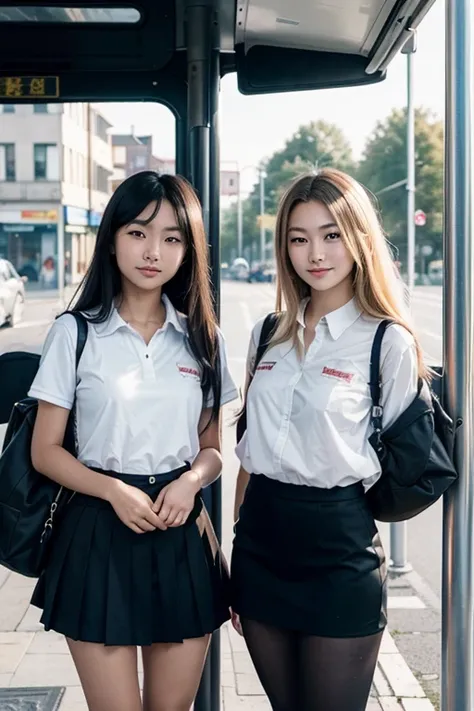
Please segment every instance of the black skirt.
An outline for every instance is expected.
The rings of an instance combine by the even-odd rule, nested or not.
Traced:
[[[310,635],[339,638],[368,636],[382,631],[386,624],[386,575],[385,558],[378,531],[366,503],[362,484],[326,489],[282,483],[260,475],[251,475],[236,527],[231,569],[232,607],[241,616],[277,627]]]
[[[184,526],[139,534],[135,533],[122,523],[109,503],[101,499],[76,493],[66,508],[66,513],[56,527],[50,559],[34,590],[32,604],[43,609],[41,620],[47,630],[52,629],[72,639],[109,645],[128,645],[143,646],[155,643],[177,643],[189,638],[201,637],[219,628],[229,617],[229,587],[227,570],[214,532],[201,498],[197,496],[193,511]],[[152,477],[104,472],[144,491],[154,500],[164,486],[184,472],[185,468]]]

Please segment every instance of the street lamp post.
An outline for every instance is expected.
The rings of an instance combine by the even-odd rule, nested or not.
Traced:
[[[265,179],[266,175],[263,169],[260,169],[259,173],[260,181],[260,251],[262,264],[265,260],[265,247],[266,237],[264,220],[265,210]]]

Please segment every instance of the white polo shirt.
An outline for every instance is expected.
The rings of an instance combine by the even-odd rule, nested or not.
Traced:
[[[379,461],[368,440],[371,433],[370,412],[372,404],[369,385],[371,347],[379,321],[361,314],[353,299],[341,308],[329,314],[317,324],[314,340],[301,360],[291,342],[275,346],[266,352],[257,368],[249,389],[247,404],[247,431],[235,450],[245,470],[284,482],[326,488],[349,485],[363,480],[366,488],[374,484],[380,474]],[[417,391],[417,358],[413,336],[403,327],[391,325],[383,337],[381,357],[382,402],[384,409],[383,428],[392,424],[413,400]],[[250,344],[247,366],[251,374],[263,320],[254,327]],[[306,300],[301,304],[299,316],[299,338],[303,340]]]
[[[198,364],[186,347],[187,333],[187,318],[176,311],[168,298],[163,296],[166,313],[165,324],[154,335],[147,347],[143,337],[124,321],[115,308],[106,322],[99,324],[89,323],[88,337],[76,376],[75,360],[77,325],[73,315],[65,315],[54,322],[45,342],[40,367],[29,392],[30,396],[68,409],[72,407],[77,386],[77,413],[78,459],[87,466],[131,474],[150,475],[163,473],[182,466],[187,461],[192,462],[199,452],[198,422],[203,408],[203,401]],[[228,369],[224,339],[219,331],[222,372],[222,405],[234,399],[238,394]],[[205,407],[213,406],[211,401]]]

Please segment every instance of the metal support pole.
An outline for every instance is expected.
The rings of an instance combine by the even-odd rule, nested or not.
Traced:
[[[413,97],[413,67],[412,62],[413,54],[416,50],[416,36],[414,31],[402,51],[407,55],[407,179],[406,183],[407,195],[407,227],[408,247],[407,254],[408,288],[411,303],[413,294],[415,278],[415,224],[414,220],[415,208],[415,113]],[[401,522],[390,525],[390,544],[391,550],[390,554],[391,562],[389,567],[390,571],[399,574],[410,572],[412,568],[408,561],[407,548],[407,541],[408,535],[407,522]],[[399,184],[404,184],[401,180]]]
[[[214,40],[217,35],[214,0],[187,0],[186,7],[187,33],[186,37],[188,69],[188,176],[200,196],[206,233],[209,239],[211,269],[217,316],[219,314],[220,278],[219,223],[219,157],[217,127],[217,109],[219,86],[219,50],[214,47]],[[220,639],[218,631],[213,636],[193,711],[220,711]],[[203,491],[203,500],[210,514],[217,534],[220,539],[221,521],[221,479]]]
[[[448,0],[446,20],[446,70],[445,187],[446,193],[444,234],[445,244],[444,260],[445,272],[444,342],[446,373],[443,396],[449,412],[455,421],[463,420],[456,437],[455,456],[460,480],[444,498],[442,656],[442,711],[474,711],[474,436],[473,418],[474,412],[474,189],[474,12],[471,0]]]
[[[390,524],[390,561],[389,570],[394,573],[399,574],[410,572],[412,568],[411,564],[408,562],[407,547],[407,524],[405,521],[400,523],[394,523]]]
[[[242,252],[243,248],[243,208],[242,201],[240,173],[239,174],[238,184],[237,207],[237,257],[241,258],[243,256]]]
[[[414,33],[404,48],[407,58],[407,241],[408,239],[407,251],[408,287],[411,298],[412,296],[415,283],[415,224],[414,220],[415,210],[415,110],[413,98],[413,54],[416,50],[415,43],[415,36]]]
[[[265,260],[265,242],[266,238],[264,221],[265,209],[265,174],[263,170],[260,170],[260,234],[260,253],[261,261],[264,262]]]

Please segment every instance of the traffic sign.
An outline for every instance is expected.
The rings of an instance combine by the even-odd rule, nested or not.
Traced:
[[[415,225],[421,227],[426,225],[426,215],[423,210],[416,210],[414,214],[414,219]]]

